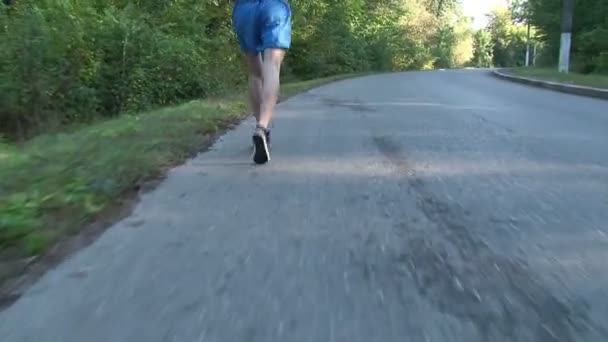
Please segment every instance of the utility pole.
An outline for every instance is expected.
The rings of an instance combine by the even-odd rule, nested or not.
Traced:
[[[527,37],[526,48],[525,65],[527,68],[530,64],[530,52],[531,48],[530,43],[530,22],[528,18],[527,21]]]
[[[574,0],[563,0],[562,17],[562,30],[560,47],[559,62],[559,72],[567,73],[569,72],[570,56],[571,45],[572,25],[574,6]]]

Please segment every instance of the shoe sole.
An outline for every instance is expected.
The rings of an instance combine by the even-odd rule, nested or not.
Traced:
[[[252,139],[253,139],[254,151],[253,155],[253,159],[256,164],[264,164],[270,161],[270,156],[267,145],[266,140],[264,137],[258,135],[254,135]]]

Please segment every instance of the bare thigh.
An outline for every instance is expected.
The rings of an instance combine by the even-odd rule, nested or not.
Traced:
[[[281,49],[271,48],[273,49],[268,49],[263,52],[263,62],[270,61],[271,61],[275,64],[276,64],[280,65],[283,61],[287,50]]]

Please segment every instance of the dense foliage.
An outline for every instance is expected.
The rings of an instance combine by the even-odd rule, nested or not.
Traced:
[[[241,86],[244,76],[236,42],[231,27],[232,0],[176,0],[170,1],[140,0],[16,0],[0,8],[0,133],[13,138],[23,138],[69,123],[85,121],[182,101],[188,99],[212,96]],[[305,79],[342,73],[376,70],[402,70],[462,65],[472,57],[472,36],[455,0],[309,0],[292,2],[294,26],[293,49],[289,54],[284,73],[285,78]]]
[[[563,0],[511,0],[509,8],[497,8],[489,16],[489,23],[487,27],[475,34],[475,46],[473,63],[478,66],[488,66],[488,55],[491,55],[493,66],[520,66],[525,64],[527,25],[530,24],[532,45],[538,48],[535,60],[539,66],[555,66],[558,60],[560,44],[562,11]],[[587,73],[608,73],[608,0],[576,0],[574,8],[571,57],[572,62],[571,69],[576,72]],[[488,37],[491,41],[491,48],[487,45]]]

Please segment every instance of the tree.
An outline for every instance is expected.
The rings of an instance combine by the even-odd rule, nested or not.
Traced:
[[[472,62],[474,66],[482,68],[487,68],[492,66],[493,56],[493,52],[492,37],[490,31],[483,29],[481,29],[474,33],[474,44],[473,57]]]
[[[487,28],[491,35],[493,50],[493,65],[500,67],[520,66],[525,65],[526,45],[526,28],[519,24],[515,23],[512,19],[512,13],[507,7],[495,9],[489,16],[489,23]]]

